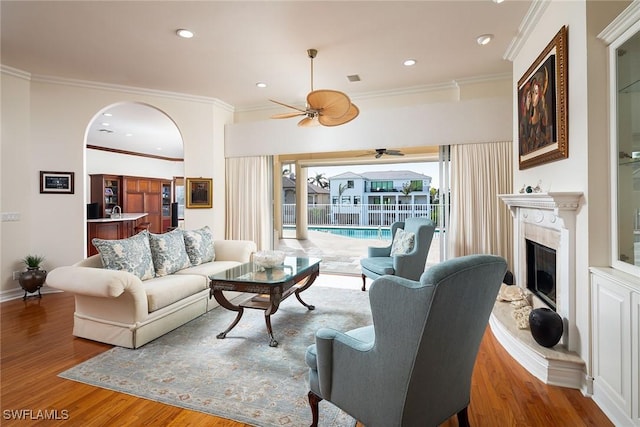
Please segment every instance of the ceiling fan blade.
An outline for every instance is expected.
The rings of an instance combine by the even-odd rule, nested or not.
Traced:
[[[292,112],[290,113],[283,113],[272,115],[271,118],[276,119],[282,119],[287,118],[296,117],[300,116],[305,115],[305,112]]]
[[[302,108],[294,106],[289,105],[275,100],[270,99],[270,101],[283,106],[293,109],[297,110],[304,113],[306,110]]]
[[[385,154],[399,156],[403,156],[405,155],[401,152],[397,150],[386,150]]]
[[[377,152],[375,156],[376,159],[378,159],[385,153],[383,152]]]
[[[322,114],[319,115],[319,121],[322,125],[327,126],[336,126],[341,125],[347,123],[356,118],[359,114],[359,109],[355,104],[351,104],[349,109],[346,114],[339,118],[332,118]]]
[[[309,118],[311,117],[306,117],[304,118],[298,122],[298,126],[301,127],[314,127],[319,125],[320,124],[318,121],[317,117]]]
[[[320,115],[337,119],[345,115],[349,111],[351,104],[349,97],[345,94],[341,92],[333,90],[318,90],[310,92],[307,96],[307,103],[311,109],[317,110]]]

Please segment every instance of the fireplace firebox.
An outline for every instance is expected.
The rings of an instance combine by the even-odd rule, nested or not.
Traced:
[[[550,248],[539,243],[526,239],[526,285],[529,290],[555,311],[556,309],[556,250]]]

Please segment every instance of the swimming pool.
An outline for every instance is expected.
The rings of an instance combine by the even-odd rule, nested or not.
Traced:
[[[388,227],[377,228],[371,227],[325,227],[309,226],[308,229],[314,231],[324,232],[337,235],[354,238],[363,239],[370,239],[391,240],[391,233]],[[294,230],[295,227],[285,225],[284,230]]]

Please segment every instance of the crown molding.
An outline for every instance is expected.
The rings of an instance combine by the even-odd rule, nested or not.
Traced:
[[[31,80],[31,74],[25,71],[19,69],[4,65],[0,64],[0,73],[9,75],[27,80]]]
[[[503,74],[488,75],[466,78],[457,79],[448,82],[402,88],[390,90],[365,92],[354,95],[349,95],[351,99],[355,101],[362,100],[389,97],[421,94],[446,90],[459,90],[461,85],[466,85],[470,84],[483,83],[494,81],[507,80],[511,81],[512,77],[512,73],[501,73]],[[273,104],[264,103],[250,106],[236,108],[235,111],[242,113],[266,110],[273,109]],[[290,101],[289,104],[295,104],[297,101]]]
[[[608,45],[609,45],[640,20],[640,0],[634,0],[630,5],[607,26],[597,37],[602,40]]]
[[[4,73],[27,79],[35,82],[62,85],[92,89],[96,89],[121,92],[130,94],[150,96],[155,96],[183,101],[196,102],[211,104],[226,111],[233,113],[235,111],[234,107],[216,98],[185,94],[176,92],[163,91],[137,87],[73,79],[52,76],[33,74],[11,67],[0,64],[0,70]]]
[[[524,44],[538,24],[542,16],[550,4],[550,0],[534,0],[518,29],[518,33],[512,40],[502,58],[511,62],[512,62],[521,50]]]

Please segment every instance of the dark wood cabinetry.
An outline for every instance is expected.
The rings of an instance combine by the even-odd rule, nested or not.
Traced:
[[[113,207],[117,205],[122,207],[122,179],[120,176],[112,175],[96,174],[98,175],[90,175],[91,195],[91,203],[98,203],[98,213],[101,218],[109,217],[112,211]]]
[[[166,232],[170,225],[171,181],[157,178],[107,175],[91,175],[91,202],[98,202],[100,206],[100,212],[102,219],[110,216],[112,207],[118,204],[122,209],[122,213],[148,213],[144,220],[150,223],[148,230],[157,234]]]

